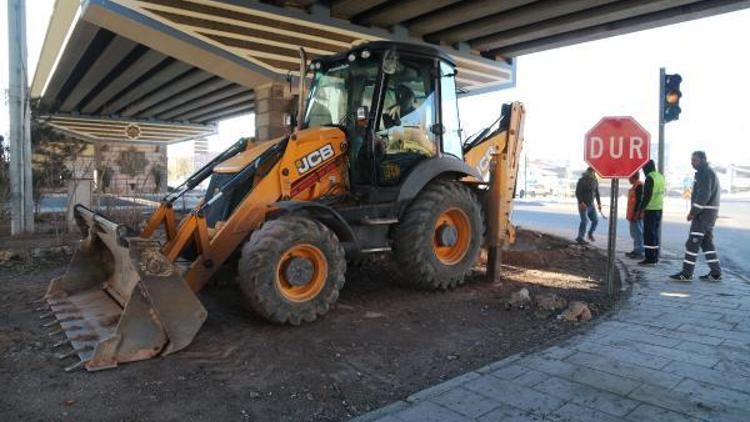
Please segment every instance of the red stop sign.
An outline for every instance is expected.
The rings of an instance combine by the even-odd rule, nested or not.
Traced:
[[[585,135],[584,154],[584,159],[601,177],[610,178],[629,177],[642,167],[649,159],[650,134],[632,117],[604,117]]]

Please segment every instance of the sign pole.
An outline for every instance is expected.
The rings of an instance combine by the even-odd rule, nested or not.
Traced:
[[[615,254],[617,223],[618,193],[619,179],[614,177],[611,182],[610,214],[609,221],[608,246],[607,253],[607,268],[606,283],[607,293],[610,297],[614,295],[615,260]]]

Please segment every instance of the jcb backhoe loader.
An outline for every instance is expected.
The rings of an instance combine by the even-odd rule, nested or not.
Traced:
[[[65,274],[51,281],[44,298],[64,333],[72,349],[60,357],[77,355],[80,361],[68,368],[104,369],[177,351],[189,345],[208,315],[196,294],[231,256],[238,256],[238,284],[252,310],[273,322],[295,324],[312,321],[330,310],[344,285],[347,259],[391,250],[405,281],[422,288],[447,289],[462,283],[478,257],[482,244],[490,249],[490,274],[496,274],[496,250],[513,235],[509,220],[519,152],[524,111],[520,102],[504,105],[500,119],[467,142],[461,142],[456,93],[455,66],[451,59],[436,48],[389,42],[373,42],[335,56],[316,59],[308,65],[303,56],[301,69],[313,70],[309,94],[300,109],[296,130],[289,136],[265,142],[239,141],[165,197],[140,234],[83,206],[74,209],[84,237]],[[210,176],[206,199],[178,223],[171,204]],[[162,227],[167,242],[157,241],[154,235]]]

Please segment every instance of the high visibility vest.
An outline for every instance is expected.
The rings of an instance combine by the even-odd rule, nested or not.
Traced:
[[[636,209],[635,210],[636,204],[636,190],[638,187],[644,185],[642,181],[638,180],[635,184],[632,185],[628,192],[627,212],[626,217],[628,221],[636,221],[635,215]]]
[[[645,210],[663,210],[663,203],[665,192],[665,179],[663,175],[657,171],[653,171],[646,176],[653,178],[653,187],[652,194],[650,200],[646,206]]]

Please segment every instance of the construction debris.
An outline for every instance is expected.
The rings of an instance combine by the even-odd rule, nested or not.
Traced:
[[[7,249],[5,250],[0,250],[0,266],[8,266],[13,264],[13,261],[19,261],[23,259],[20,253],[14,250]]]
[[[511,294],[510,298],[508,300],[508,305],[518,307],[522,307],[530,303],[531,299],[530,294],[528,289],[524,287],[517,291]]]
[[[539,308],[546,311],[556,311],[564,309],[567,305],[567,300],[561,297],[556,294],[552,293],[553,294],[544,294],[536,295],[534,299],[535,305]]]
[[[575,301],[570,303],[568,307],[558,318],[563,319],[567,321],[573,322],[586,321],[590,320],[592,317],[591,311],[586,303],[578,301]]]

